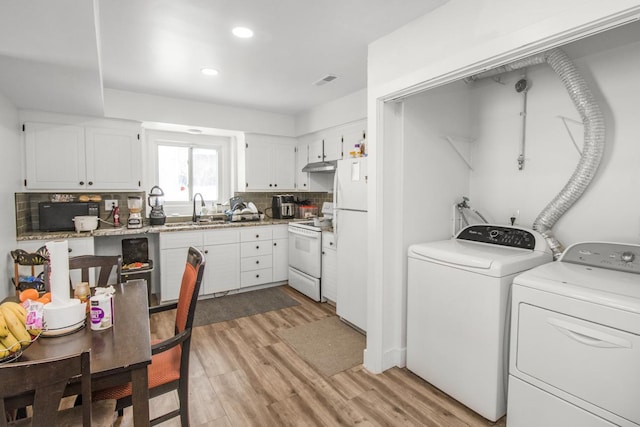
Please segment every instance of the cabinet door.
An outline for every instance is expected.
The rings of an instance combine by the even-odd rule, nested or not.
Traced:
[[[309,143],[308,147],[309,147],[308,157],[309,159],[309,163],[319,162],[323,161],[323,138],[318,138]]]
[[[365,140],[365,151],[366,149],[366,138],[367,123],[365,119],[360,121],[354,122],[340,127],[338,130],[340,132],[343,143],[343,148],[344,158],[349,157],[349,152],[356,150],[355,145],[360,144],[362,140]]]
[[[325,132],[323,137],[324,141],[323,148],[323,161],[333,161],[337,160],[342,159],[342,139],[340,134],[334,128]]]
[[[296,151],[296,155],[295,186],[298,191],[304,191],[309,189],[309,174],[306,172],[302,172],[302,168],[308,164],[308,144],[298,144]]]
[[[257,142],[248,142],[246,149],[246,190],[266,190],[273,189],[273,183],[271,179],[272,161],[272,151],[270,146],[266,144],[261,144]]]
[[[107,189],[120,190],[139,189],[141,177],[141,150],[138,132],[124,129],[90,128],[85,128],[86,147],[87,189],[103,190]]]
[[[336,249],[322,248],[322,264],[321,287],[322,298],[337,303],[337,253]]]
[[[176,301],[179,297],[179,293],[181,284],[182,276],[184,272],[188,248],[171,248],[160,250],[161,264],[161,288],[160,297],[161,303],[172,301]]]
[[[80,190],[86,188],[86,181],[84,131],[83,127],[53,124],[33,123],[25,123],[26,186],[29,189],[75,189]]]
[[[295,189],[295,176],[296,156],[295,147],[292,145],[273,145],[271,154],[272,178],[275,190],[291,190]]]
[[[238,242],[230,244],[226,244],[207,246],[204,249],[206,260],[203,288],[205,294],[212,294],[237,289],[240,287],[240,251]]]
[[[281,239],[273,239],[273,249],[272,253],[273,257],[273,282],[283,281],[287,280],[288,276],[288,238]]]

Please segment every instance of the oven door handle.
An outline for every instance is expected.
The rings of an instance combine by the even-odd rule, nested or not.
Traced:
[[[307,237],[311,239],[317,239],[321,237],[321,233],[316,232],[314,231],[310,231],[292,228],[289,228],[288,231],[290,233],[296,235]]]

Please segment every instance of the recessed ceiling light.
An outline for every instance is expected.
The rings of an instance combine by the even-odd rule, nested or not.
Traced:
[[[209,67],[204,67],[202,68],[201,69],[201,73],[205,75],[212,76],[218,75],[219,74],[219,70]]]
[[[249,38],[253,37],[254,34],[252,30],[248,28],[244,27],[237,27],[233,28],[232,32],[236,37],[243,38]]]

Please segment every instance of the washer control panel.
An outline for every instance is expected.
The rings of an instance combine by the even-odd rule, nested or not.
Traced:
[[[533,250],[536,248],[536,238],[532,232],[521,228],[482,224],[484,225],[472,225],[467,227],[460,231],[456,238],[460,240],[465,240],[511,247]]]
[[[604,242],[585,242],[572,245],[564,251],[559,261],[577,264],[581,264],[586,266],[610,269],[626,272],[640,274],[640,245],[636,245]]]

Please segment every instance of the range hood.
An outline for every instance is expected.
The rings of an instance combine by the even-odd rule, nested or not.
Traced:
[[[337,167],[337,161],[328,161],[324,162],[318,162],[310,163],[303,167],[302,172],[334,172]]]

